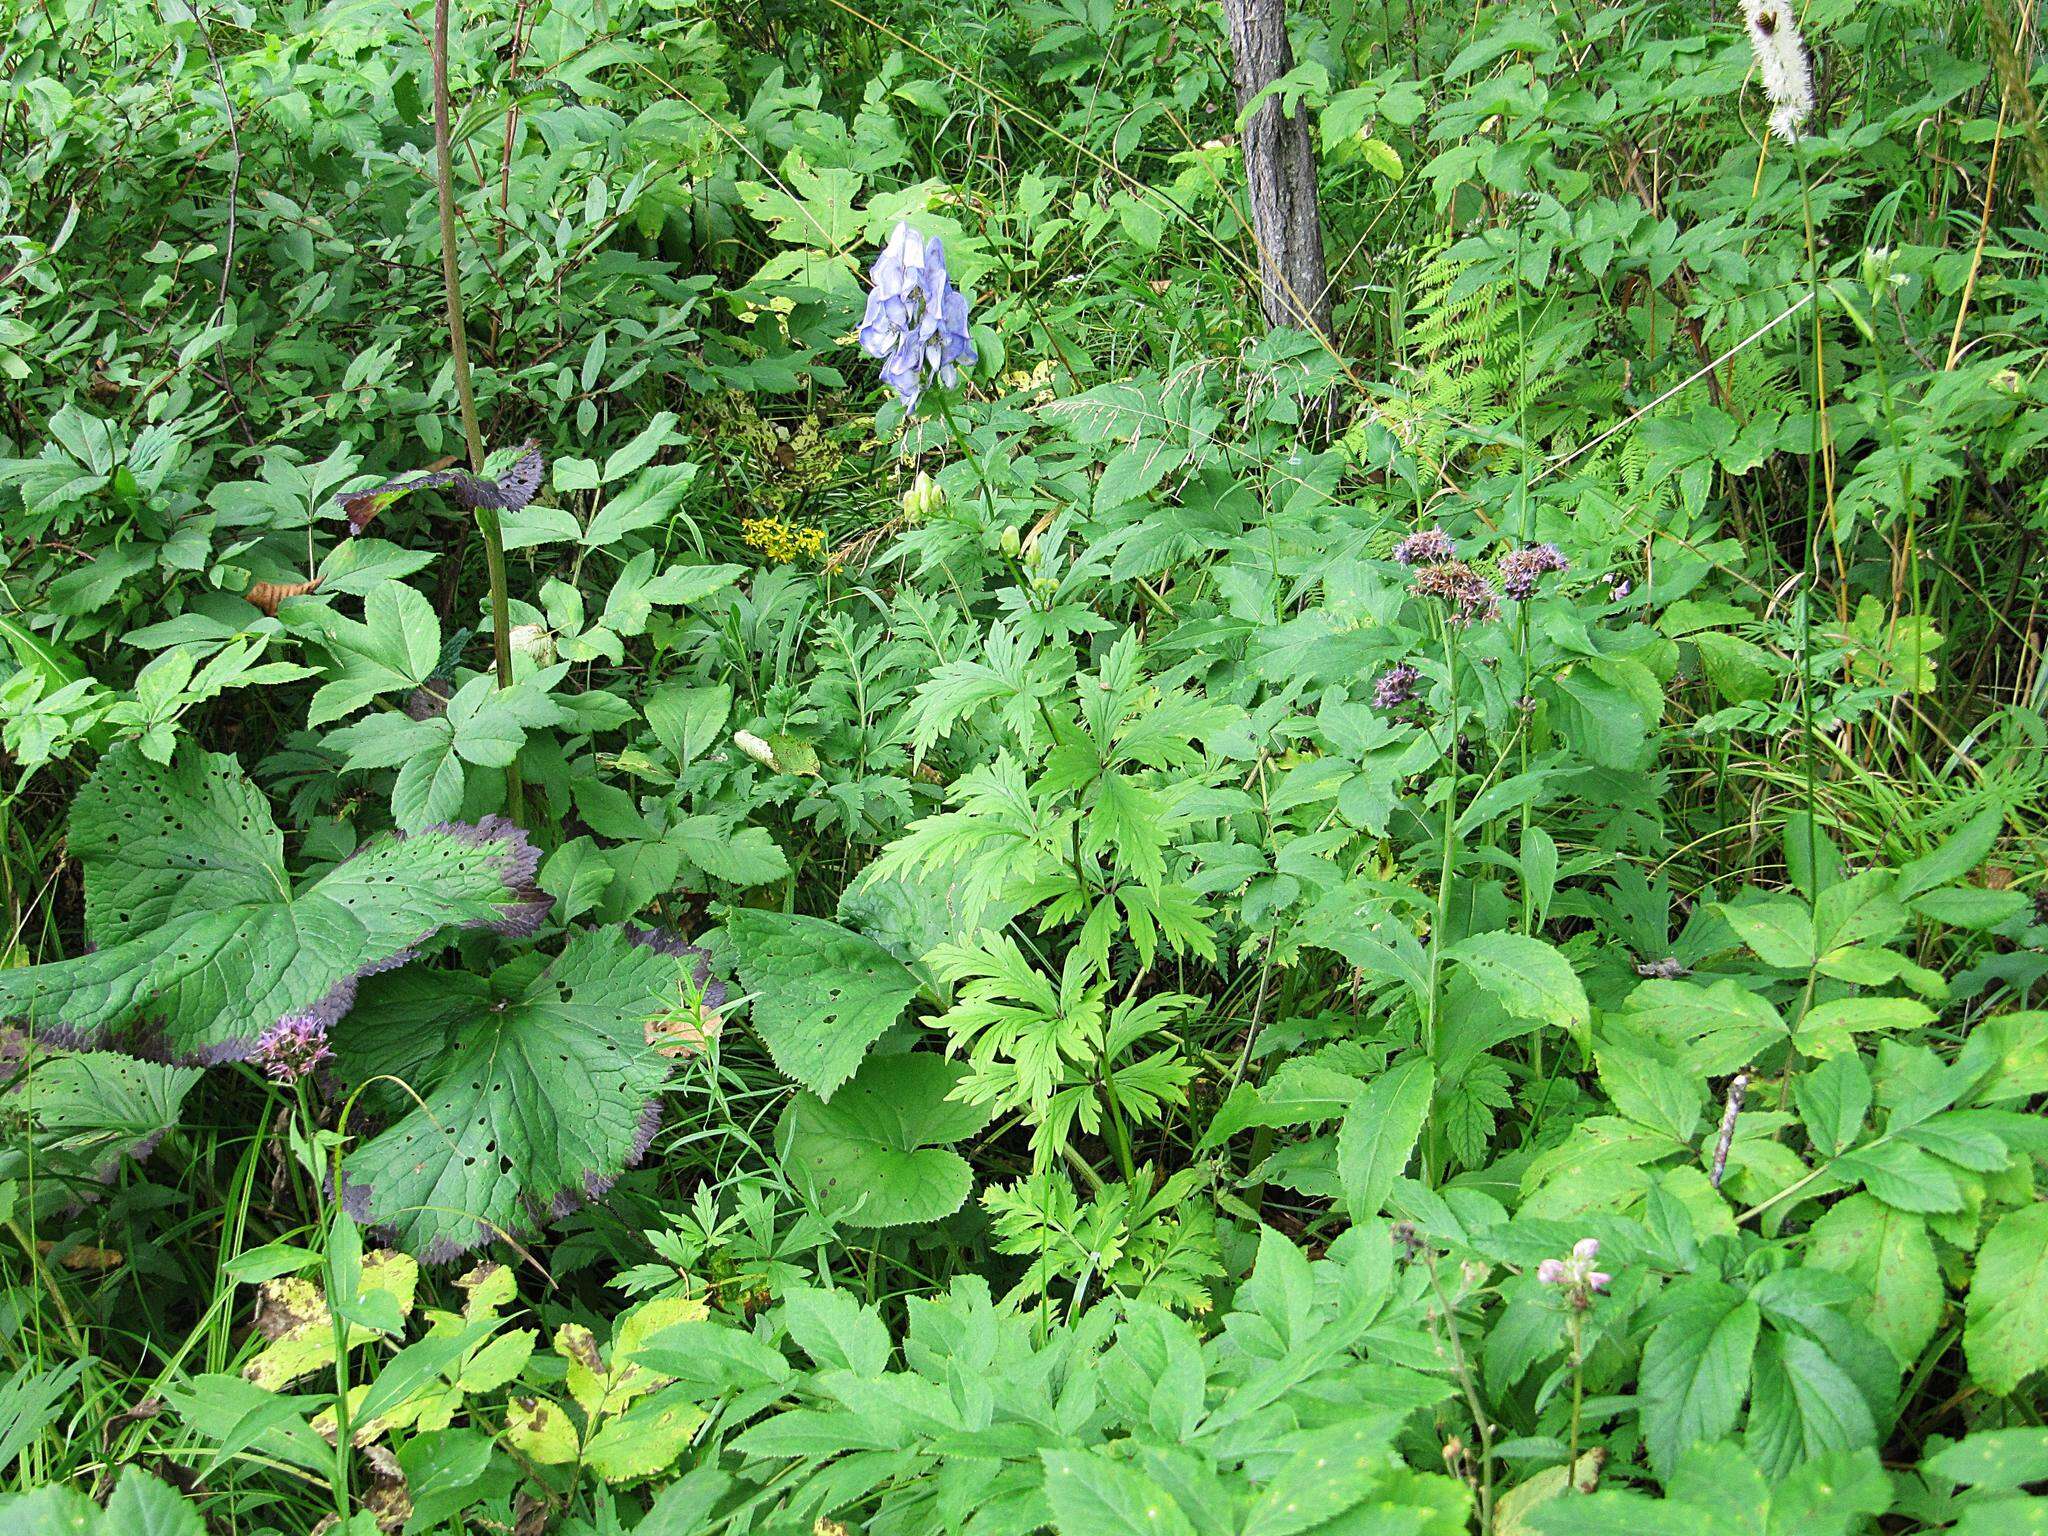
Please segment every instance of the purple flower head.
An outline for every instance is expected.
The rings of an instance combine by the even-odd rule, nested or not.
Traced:
[[[957,365],[977,360],[969,335],[966,298],[949,281],[941,239],[920,237],[908,223],[899,223],[871,270],[871,289],[858,335],[861,350],[882,361],[881,378],[897,392],[907,411],[914,408],[921,394],[934,380],[948,387],[957,381]]]
[[[1404,662],[1391,667],[1380,676],[1375,685],[1374,704],[1379,709],[1390,710],[1410,701],[1421,674],[1417,668]]]
[[[1497,620],[1500,616],[1499,594],[1489,582],[1462,561],[1451,560],[1425,566],[1416,577],[1411,590],[1417,596],[1441,600],[1451,608],[1450,622],[1462,626]]]
[[[1562,572],[1569,569],[1569,562],[1554,544],[1546,543],[1508,552],[1499,559],[1499,567],[1504,594],[1511,600],[1525,601],[1534,595],[1541,575],[1551,572]]]
[[[1401,540],[1393,549],[1393,559],[1404,565],[1432,565],[1451,560],[1455,554],[1455,547],[1448,535],[1435,527],[1412,533]]]
[[[273,1081],[287,1085],[296,1083],[315,1071],[333,1056],[327,1042],[325,1022],[311,1011],[286,1015],[260,1037],[253,1052],[253,1059]]]

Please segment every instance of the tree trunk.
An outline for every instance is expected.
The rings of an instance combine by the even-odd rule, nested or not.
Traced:
[[[1267,97],[1245,126],[1243,140],[1252,226],[1259,254],[1261,307],[1270,327],[1297,326],[1332,337],[1332,308],[1319,215],[1316,164],[1306,109],[1299,109],[1291,119],[1282,115],[1278,97]],[[1235,64],[1235,86],[1240,113],[1260,91],[1294,67],[1285,25],[1284,0],[1223,0]]]

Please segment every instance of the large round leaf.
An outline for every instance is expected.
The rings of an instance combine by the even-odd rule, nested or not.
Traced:
[[[476,825],[446,824],[380,838],[296,893],[283,866],[281,840],[266,804],[230,756],[202,753],[188,745],[165,767],[124,746],[110,753],[76,800],[68,844],[85,869],[88,933],[100,947],[79,958],[0,973],[0,1019],[19,1018],[58,1038],[94,1040],[120,1032],[152,1032],[175,1057],[209,1061],[247,1056],[263,1033],[287,1015],[304,1015],[329,1028],[349,1009],[360,978],[405,962],[415,947],[449,926],[492,926],[504,931],[532,931],[549,904],[533,883],[538,855],[519,828],[493,816]]]
[[[695,1007],[694,959],[665,952],[613,928],[579,933],[549,969],[519,992],[482,1005],[463,1022],[423,1104],[353,1154],[343,1164],[347,1205],[358,1217],[387,1229],[400,1244],[430,1262],[444,1261],[484,1241],[534,1229],[545,1219],[598,1196],[646,1151],[659,1118],[658,1090],[671,1062],[647,1043],[649,1024]],[[351,1032],[367,1032],[376,1021],[358,1017]]]
[[[828,1104],[809,1092],[798,1093],[786,1110],[778,1132],[778,1148],[789,1176],[824,1213],[851,1226],[885,1227],[938,1220],[958,1209],[970,1194],[973,1174],[965,1158],[947,1148],[986,1126],[992,1108],[952,1101],[947,1097],[964,1074],[965,1066],[930,1053],[871,1057]]]
[[[778,1069],[827,1100],[855,1070],[870,1047],[891,1026],[920,985],[915,975],[875,942],[822,918],[737,908],[726,918],[725,933],[736,953],[741,980],[752,996],[752,1018]]]

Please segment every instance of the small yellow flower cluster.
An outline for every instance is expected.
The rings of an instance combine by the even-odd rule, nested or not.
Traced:
[[[783,563],[802,558],[820,559],[826,550],[824,529],[813,526],[800,526],[776,517],[746,519],[742,525],[743,538],[749,546],[762,552],[771,563]]]

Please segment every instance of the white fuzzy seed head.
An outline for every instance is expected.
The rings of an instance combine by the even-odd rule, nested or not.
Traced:
[[[1770,127],[1773,134],[1787,142],[1796,140],[1814,108],[1811,62],[1788,0],[1744,0],[1745,23],[1764,92],[1771,104]]]

